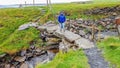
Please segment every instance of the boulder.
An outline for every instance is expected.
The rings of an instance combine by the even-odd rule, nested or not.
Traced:
[[[87,39],[83,38],[79,38],[81,39],[75,40],[75,45],[79,47],[80,50],[80,48],[84,49],[93,48],[94,46],[93,42],[91,42]]]

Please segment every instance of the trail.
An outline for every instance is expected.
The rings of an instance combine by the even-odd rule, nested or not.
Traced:
[[[91,68],[109,68],[109,66],[108,61],[107,63],[103,57],[102,58],[101,51],[95,46],[94,48],[86,49],[84,49],[84,53],[85,53],[89,61],[87,62],[89,63]]]

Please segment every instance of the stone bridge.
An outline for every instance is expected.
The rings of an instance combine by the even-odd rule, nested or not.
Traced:
[[[66,30],[63,32],[61,32],[59,26],[55,24],[47,24],[40,26],[36,29],[39,29],[41,31],[45,31],[50,34],[52,34],[60,38],[61,40],[62,38],[62,41],[59,46],[60,50],[62,46],[63,48],[67,46],[67,48],[66,49],[71,47],[79,49],[83,48],[81,49],[86,49],[93,48],[95,46],[94,43],[89,40],[84,38],[79,35],[67,30]]]

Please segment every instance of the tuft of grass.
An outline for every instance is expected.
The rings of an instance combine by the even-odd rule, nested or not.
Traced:
[[[64,54],[61,52],[57,54],[53,61],[50,62],[46,64],[41,65],[40,63],[36,68],[90,68],[89,63],[88,65],[88,60],[82,50],[78,50],[80,51],[69,51],[68,53]]]
[[[108,61],[112,64],[110,66],[114,68],[119,68],[120,68],[120,64],[119,66],[120,62],[119,63],[120,59],[119,56],[120,58],[120,41],[119,37],[112,37],[108,38],[100,42],[98,42],[99,49],[100,47],[103,51],[103,54],[107,61]],[[114,67],[114,66],[115,66],[116,67]]]

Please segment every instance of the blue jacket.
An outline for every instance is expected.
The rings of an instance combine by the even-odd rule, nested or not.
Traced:
[[[59,23],[63,23],[67,20],[66,19],[65,15],[61,14],[58,16],[58,21]]]

